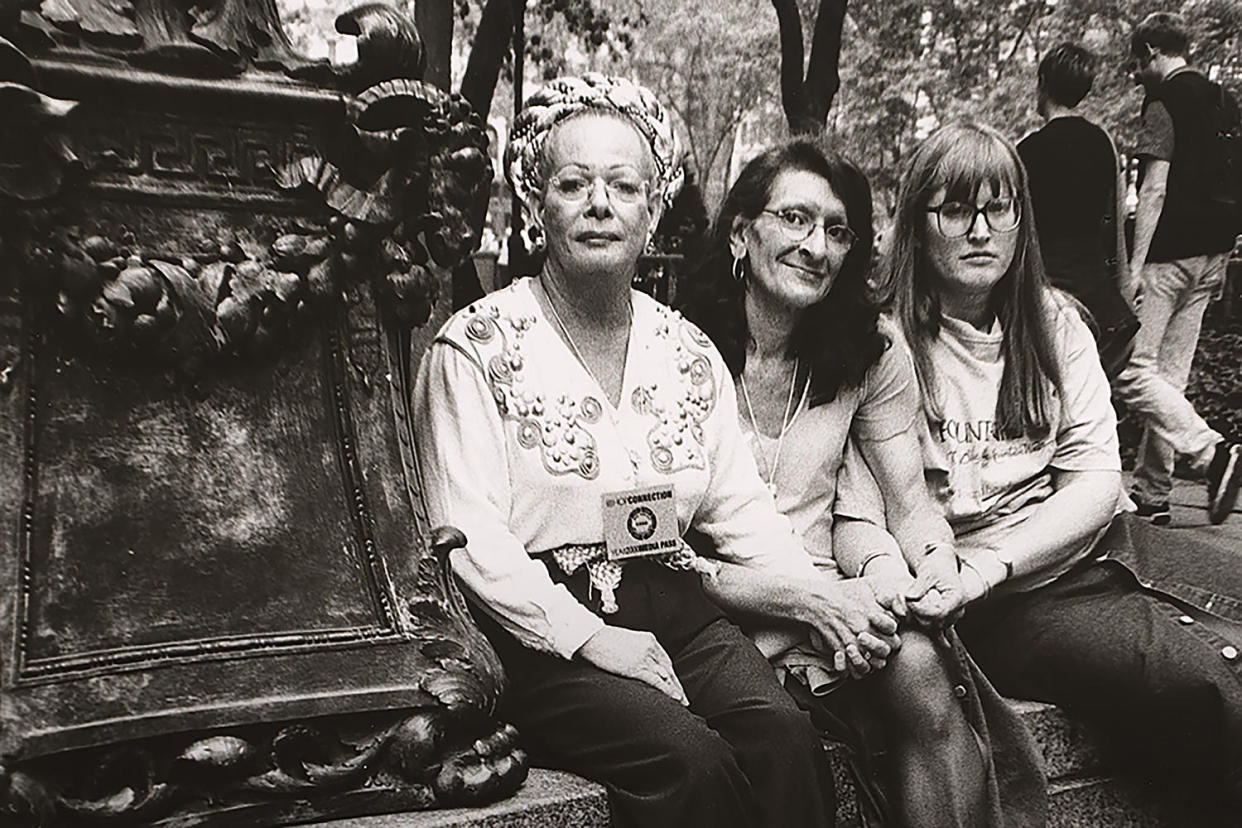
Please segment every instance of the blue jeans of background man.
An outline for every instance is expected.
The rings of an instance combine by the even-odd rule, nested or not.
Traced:
[[[1134,491],[1144,502],[1159,503],[1169,500],[1175,454],[1187,455],[1195,469],[1205,470],[1221,435],[1207,424],[1184,395],[1199,338],[1203,316],[1209,301],[1223,280],[1228,257],[1228,252],[1144,265],[1141,301],[1137,313],[1141,326],[1135,338],[1131,361],[1115,382],[1114,390],[1127,407],[1146,418],[1135,467]]]

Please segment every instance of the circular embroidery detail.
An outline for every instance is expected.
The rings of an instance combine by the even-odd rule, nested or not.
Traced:
[[[479,343],[485,343],[490,341],[494,335],[494,327],[490,320],[480,316],[476,316],[467,323],[465,330],[467,337]]]
[[[517,438],[519,445],[526,449],[532,449],[540,443],[540,430],[538,424],[532,420],[523,420],[519,422],[517,429]]]
[[[598,423],[602,416],[602,405],[598,400],[591,396],[587,396],[582,401],[580,409],[583,421],[589,424]]]
[[[697,385],[701,384],[707,381],[711,376],[710,368],[707,360],[701,357],[696,357],[691,364],[690,369],[690,377],[692,382]]]
[[[637,413],[645,415],[652,412],[652,401],[650,392],[645,387],[640,387],[633,390],[631,403],[633,408]]]
[[[693,325],[682,323],[692,341],[702,347],[710,347],[712,343],[709,338],[697,327]]]
[[[505,359],[503,355],[494,355],[490,360],[488,364],[490,380],[494,383],[503,384],[512,384],[513,380],[513,376],[509,361]]]
[[[657,447],[652,451],[651,456],[654,467],[659,471],[663,472],[667,472],[673,467],[674,457],[670,450],[664,447]]]
[[[585,479],[593,479],[597,477],[599,472],[599,464],[597,456],[593,448],[587,448],[584,452],[583,456],[579,463],[578,469]]]

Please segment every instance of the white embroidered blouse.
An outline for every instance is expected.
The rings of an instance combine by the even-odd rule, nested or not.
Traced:
[[[604,493],[672,483],[681,533],[693,527],[714,539],[720,559],[781,573],[814,575],[813,565],[760,479],[738,423],[734,387],[722,358],[701,330],[643,293],[632,292],[633,315],[619,407],[614,408],[538,305],[531,278],[524,278],[458,312],[445,324],[422,360],[414,393],[416,437],[427,505],[433,522],[457,526],[469,541],[452,555],[454,571],[503,627],[528,646],[570,658],[605,622],[554,581],[536,555],[570,544],[600,544],[603,540],[601,501]]]

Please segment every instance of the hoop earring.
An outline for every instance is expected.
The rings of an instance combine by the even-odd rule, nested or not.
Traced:
[[[732,263],[731,272],[733,277],[736,282],[740,283],[744,282],[745,278],[744,257],[740,256],[734,256]]]
[[[546,243],[542,227],[536,224],[532,224],[522,228],[522,233],[529,253],[538,253],[542,251]]]

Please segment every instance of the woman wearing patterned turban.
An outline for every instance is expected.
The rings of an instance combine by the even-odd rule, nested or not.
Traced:
[[[831,824],[834,790],[816,731],[778,684],[766,658],[800,637],[788,618],[817,632],[836,667],[868,670],[897,646],[895,620],[866,587],[819,575],[758,475],[737,420],[733,383],[723,360],[701,331],[631,286],[638,257],[680,182],[679,149],[663,107],[644,89],[624,80],[589,75],[554,81],[531,98],[515,122],[506,159],[510,182],[523,204],[531,239],[544,248],[542,272],[490,295],[449,319],[422,362],[415,393],[418,445],[431,519],[462,528],[469,542],[451,558],[510,677],[502,714],[519,727],[535,760],[603,782],[618,825],[805,826]],[[773,626],[753,642],[726,618],[723,610],[747,612]],[[691,528],[709,536],[714,557],[697,558],[680,539]]]

